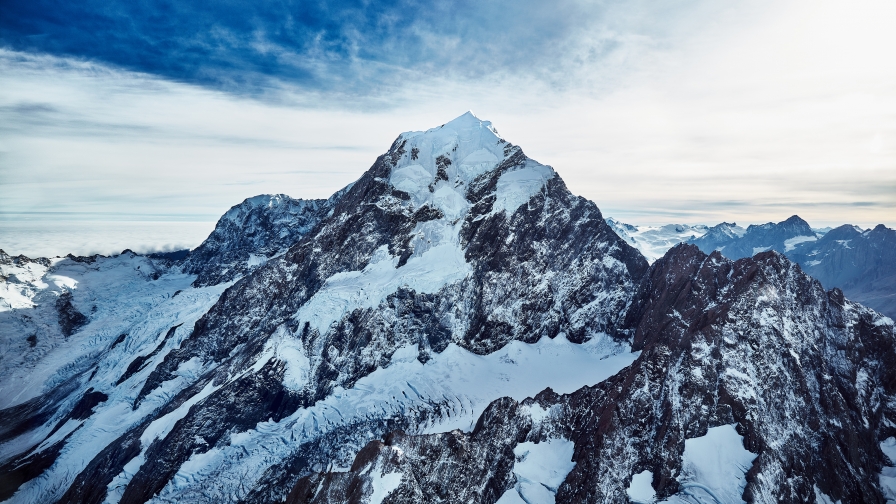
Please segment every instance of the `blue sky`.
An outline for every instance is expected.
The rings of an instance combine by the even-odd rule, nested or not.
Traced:
[[[695,9],[696,4],[684,2],[662,4],[588,3],[565,0],[555,2],[395,1],[316,2],[312,1],[263,1],[187,2],[162,0],[128,1],[74,1],[6,1],[0,27],[3,43],[12,50],[89,59],[119,68],[249,96],[284,82],[304,89],[332,94],[377,95],[395,88],[394,78],[421,72],[449,77],[477,79],[501,72],[527,72],[534,78],[557,80],[557,72],[570,63],[585,64],[605,58],[621,47],[624,38],[650,18],[637,16],[633,11],[651,8],[656,16],[680,16]],[[596,29],[608,32],[586,47],[578,47],[585,32]]]
[[[285,193],[295,197],[325,197],[360,175],[400,132],[437,126],[471,109],[537,160],[555,167],[572,191],[594,200],[605,213],[635,223],[779,222],[795,212],[818,226],[843,223],[896,225],[896,66],[890,52],[896,45],[896,7],[890,2],[653,2],[322,2],[6,1],[0,22],[0,222],[27,222],[35,230],[44,222],[129,220],[210,222],[241,199],[260,193]]]

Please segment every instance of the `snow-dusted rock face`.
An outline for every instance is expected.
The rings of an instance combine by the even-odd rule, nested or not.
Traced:
[[[42,389],[42,398],[54,394],[53,409],[36,406],[5,412],[29,425],[9,434],[0,469],[3,497],[13,502],[270,502],[284,499],[299,477],[331,467],[348,467],[357,449],[399,427],[410,433],[471,429],[487,404],[505,395],[521,399],[551,385],[567,392],[599,382],[632,362],[628,344],[617,333],[637,284],[649,266],[641,255],[612,232],[593,203],[571,194],[554,170],[530,159],[495,133],[489,123],[467,114],[436,129],[402,134],[358,181],[325,203],[302,203],[285,221],[307,215],[284,253],[275,239],[278,206],[243,203],[222,219],[214,234],[179,267],[159,276],[195,280],[167,295],[160,306],[128,317],[123,329],[102,332],[102,352],[84,361],[84,372],[67,374],[67,389]],[[68,338],[82,344],[97,334],[92,320]],[[384,496],[396,483],[387,471],[370,490]],[[74,289],[74,307],[89,291]]]
[[[841,226],[830,231],[816,241],[801,244],[786,254],[799,263],[807,273],[820,280],[826,288],[840,287],[849,299],[856,301],[887,315],[892,318],[896,318],[896,231],[881,224],[872,229],[862,230],[850,225]]]
[[[425,495],[428,502],[493,502],[520,485],[515,449],[522,443],[542,443],[558,438],[574,442],[569,471],[551,497],[556,503],[627,502],[632,495],[672,502],[817,502],[820,495],[832,502],[884,502],[890,460],[884,455],[896,431],[896,342],[892,320],[844,299],[838,290],[827,291],[779,253],[771,252],[733,262],[716,253],[707,256],[693,246],[678,245],[651,267],[625,320],[640,357],[607,381],[562,396],[549,389],[520,403],[510,399],[497,400],[483,414],[472,432],[423,435],[392,434],[360,451],[349,471],[312,474],[298,481],[288,502],[356,502],[371,494],[371,479],[389,473],[398,482],[383,502],[415,502]]]
[[[839,288],[851,299],[892,317],[896,317],[896,231],[880,225],[866,231],[851,225],[845,225],[819,233],[811,229],[808,224],[797,216],[792,217],[777,224],[750,225],[745,231],[733,224],[723,223],[711,228],[704,236],[689,240],[706,253],[717,250],[727,257],[734,259],[751,256],[764,251],[774,250],[786,255],[801,266],[807,273],[821,281],[826,288]]]
[[[722,223],[713,227],[704,235],[688,241],[699,247],[703,252],[708,253],[717,250],[730,259],[739,259],[743,257],[750,257],[760,252],[774,250],[783,253],[793,250],[798,244],[816,240],[817,236],[808,223],[795,214],[782,222],[747,226],[746,230],[732,223]]]
[[[214,234],[184,261],[125,253],[115,257],[65,258],[37,261],[0,257],[0,501],[18,503],[267,502],[625,502],[630,498],[674,502],[703,500],[877,502],[893,492],[892,446],[896,446],[896,357],[892,321],[823,288],[782,255],[770,251],[736,261],[678,244],[651,265],[607,224],[594,204],[571,194],[558,175],[501,138],[489,123],[467,114],[435,129],[402,134],[358,181],[325,201],[311,202],[274,197],[248,200],[223,216]]]
[[[195,277],[167,269],[167,261],[157,262],[129,251],[113,257],[73,257],[31,260],[20,256],[2,264],[4,297],[12,291],[18,298],[18,306],[0,313],[0,499],[22,502],[54,502],[62,493],[70,472],[77,471],[109,442],[171,399],[164,394],[151,397],[143,410],[133,411],[124,408],[129,391],[114,384],[124,371],[139,375],[160,362],[166,352],[179,344],[184,333],[212,305],[227,284],[207,289],[190,288]],[[169,384],[168,394],[184,386],[184,379]]]
[[[324,218],[342,191],[329,200],[310,200],[294,199],[282,194],[274,195],[261,195],[249,198],[229,210],[218,220],[215,229],[199,247],[191,251],[183,263],[183,271],[197,275],[196,286],[213,285],[233,280],[249,273],[272,257],[287,250]]]

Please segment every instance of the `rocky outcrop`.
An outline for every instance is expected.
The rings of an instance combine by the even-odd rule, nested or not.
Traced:
[[[67,337],[72,335],[75,331],[87,323],[88,321],[87,317],[76,309],[72,303],[72,295],[70,291],[65,291],[60,295],[56,301],[55,306],[58,313],[58,318],[60,329],[63,335]]]
[[[229,210],[218,220],[215,229],[201,245],[190,252],[183,262],[183,271],[197,275],[196,286],[212,285],[233,280],[249,273],[265,262],[271,257],[284,252],[322,220],[331,209],[334,202],[341,193],[337,193],[331,200],[310,200],[294,199],[285,195],[261,195],[249,198]]]

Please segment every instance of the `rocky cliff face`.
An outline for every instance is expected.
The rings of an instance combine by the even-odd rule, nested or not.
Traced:
[[[249,198],[227,211],[217,222],[215,229],[199,247],[191,251],[183,263],[183,271],[197,275],[196,286],[204,286],[222,283],[244,276],[274,256],[286,251],[326,216],[342,192],[338,192],[330,200],[310,200],[294,199],[285,195],[261,195]]]
[[[520,456],[540,445],[572,441],[571,462],[553,490],[556,502],[625,502],[632,500],[634,483],[641,475],[651,495],[666,502],[814,502],[884,502],[888,488],[879,486],[880,471],[892,463],[881,449],[895,433],[896,354],[892,321],[846,300],[839,290],[826,291],[795,264],[773,251],[733,262],[716,253],[707,256],[692,246],[680,245],[654,264],[642,282],[625,322],[635,349],[642,351],[634,363],[600,384],[561,395],[549,389],[521,403],[504,398],[491,404],[472,431],[415,436],[397,432],[360,450],[349,472],[314,473],[297,482],[288,502],[357,502],[390,487],[384,502],[412,502],[424,495],[433,502],[529,502],[536,494],[531,482],[550,479],[550,471],[529,471]],[[707,465],[693,449],[699,442],[716,450]],[[727,430],[735,446],[720,441]],[[732,453],[743,458],[729,465]]]

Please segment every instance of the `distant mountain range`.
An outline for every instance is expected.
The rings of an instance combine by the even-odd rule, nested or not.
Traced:
[[[881,226],[864,232],[847,226],[819,234],[799,218],[743,229],[731,224],[642,228],[605,219],[595,203],[572,193],[555,170],[530,158],[469,112],[434,129],[402,133],[357,181],[325,200],[301,200],[278,194],[252,197],[228,210],[202,246],[178,253],[34,259],[0,253],[0,501],[12,503],[556,503],[884,503],[896,500],[896,337],[893,320],[857,302],[826,281],[875,295],[891,286],[893,231]]]
[[[629,225],[608,218],[609,223],[621,237],[640,250],[651,262],[678,242],[694,243],[705,253],[717,251],[734,260],[773,250],[781,253],[800,265],[804,271],[820,281],[825,288],[840,288],[847,297],[896,319],[896,231],[881,225],[865,230],[853,225],[845,225],[835,228],[814,229],[803,219],[795,215],[781,222],[749,226],[745,229],[733,223],[724,222],[708,228],[704,226],[669,225],[657,227]]]

